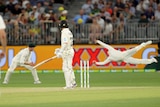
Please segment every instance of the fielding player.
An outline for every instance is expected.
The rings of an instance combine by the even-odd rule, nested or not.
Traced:
[[[1,15],[0,16],[0,38],[2,46],[2,52],[0,54],[0,59],[4,57],[5,55],[7,42],[6,44],[6,31],[5,33],[6,26],[3,19]]]
[[[61,56],[63,61],[62,67],[63,73],[64,71],[64,75],[66,86],[65,85],[64,89],[68,89],[73,88],[77,86],[75,81],[75,77],[74,72],[72,66],[72,61],[74,56],[73,41],[73,35],[71,31],[70,31],[68,27],[68,23],[64,20],[60,22],[59,26],[61,33],[61,47],[60,49],[56,49],[55,53],[59,59]]]
[[[115,49],[109,45],[102,42],[103,41],[97,40],[96,39],[96,43],[97,43],[104,47],[104,48],[108,49],[108,53],[109,55],[106,60],[105,60],[102,62],[98,62],[94,61],[95,64],[98,65],[104,65],[110,62],[110,61],[114,61],[121,62],[123,61],[127,63],[134,64],[149,64],[155,62],[157,63],[157,60],[155,58],[147,59],[141,59],[133,58],[132,56],[138,51],[142,48],[152,43],[152,41],[150,41],[144,42],[137,46],[131,49],[124,51],[123,52]]]
[[[3,84],[8,84],[11,74],[13,73],[15,68],[19,66],[24,67],[30,70],[32,73],[34,80],[34,84],[40,84],[41,82],[39,80],[36,69],[33,69],[34,64],[31,60],[31,52],[34,50],[35,44],[31,44],[33,43],[29,44],[27,48],[21,50],[12,60],[12,62],[5,76]]]

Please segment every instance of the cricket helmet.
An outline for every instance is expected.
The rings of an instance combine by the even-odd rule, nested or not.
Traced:
[[[29,43],[28,46],[29,47],[31,48],[36,47],[36,44],[34,43]]]
[[[66,20],[62,20],[59,25],[60,30],[61,29],[64,28],[68,28],[69,25],[68,24]]]

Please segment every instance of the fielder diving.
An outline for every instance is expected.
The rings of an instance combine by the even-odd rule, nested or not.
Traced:
[[[93,63],[95,63],[97,65],[104,65],[112,61],[121,62],[123,61],[127,63],[134,64],[150,64],[154,62],[157,63],[157,60],[155,58],[147,59],[141,59],[133,58],[132,56],[138,51],[144,47],[148,45],[152,44],[152,41],[150,41],[144,42],[137,46],[131,49],[124,51],[120,51],[115,49],[109,45],[102,42],[103,41],[97,40],[96,39],[96,43],[100,44],[102,46],[107,49],[108,49],[108,53],[109,55],[106,60],[102,61],[103,62],[99,62],[93,61]]]

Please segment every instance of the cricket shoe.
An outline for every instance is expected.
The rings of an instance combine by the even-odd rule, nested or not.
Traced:
[[[77,84],[75,82],[73,85],[72,83],[72,88],[76,88],[77,86]]]
[[[63,89],[73,89],[73,87],[63,87]]]
[[[144,47],[148,45],[152,44],[152,41],[146,41],[148,42],[143,42],[141,45]]]
[[[148,41],[144,44],[148,45],[152,44],[152,41]]]
[[[41,81],[37,80],[39,81],[35,81],[34,84],[41,84]]]
[[[8,82],[7,81],[3,81],[3,84],[8,84]]]
[[[153,62],[157,63],[158,61],[154,58],[152,58]]]

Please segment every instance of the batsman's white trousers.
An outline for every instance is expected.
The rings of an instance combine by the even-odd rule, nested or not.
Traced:
[[[32,72],[32,74],[34,81],[39,81],[38,75],[36,69],[33,69],[33,67],[29,65],[21,64],[17,63],[19,62],[12,61],[12,62],[5,76],[4,81],[10,82],[9,81],[10,77],[12,73],[13,73],[16,68],[16,67],[21,66],[26,68]]]
[[[63,62],[62,67],[62,69],[64,73],[65,83],[66,83],[66,87],[72,87],[72,85],[76,83],[75,80],[75,75],[73,70],[72,65],[74,54],[74,50],[73,49],[69,49],[71,50],[64,51],[62,57]]]

